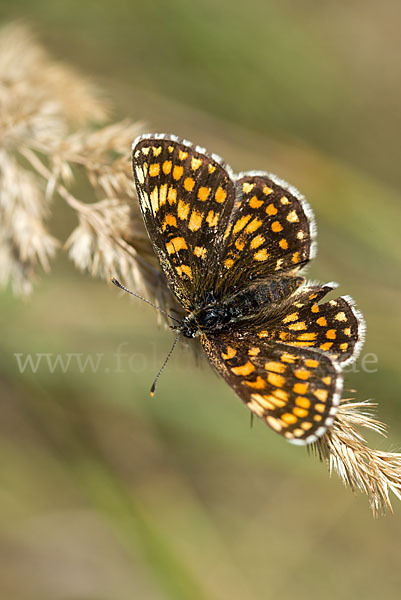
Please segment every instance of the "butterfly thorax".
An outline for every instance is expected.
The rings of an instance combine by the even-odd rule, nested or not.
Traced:
[[[192,338],[203,334],[216,334],[228,331],[232,328],[246,322],[250,319],[257,317],[262,311],[266,312],[270,309],[273,313],[275,307],[279,308],[280,304],[287,298],[300,286],[305,282],[303,277],[286,277],[279,279],[254,283],[235,293],[223,299],[215,299],[211,293],[202,305],[198,307],[183,319],[181,330],[184,336]]]

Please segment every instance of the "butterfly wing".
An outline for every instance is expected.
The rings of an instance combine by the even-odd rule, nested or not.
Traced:
[[[230,333],[229,335],[214,337],[201,336],[201,343],[211,363],[254,414],[291,442],[297,444],[307,444],[315,442],[332,425],[340,401],[343,381],[340,368],[330,356],[309,348],[295,348],[279,343],[273,343],[252,333],[240,334]]]
[[[238,175],[236,179],[236,200],[225,235],[225,241],[222,276],[218,285],[223,289],[228,289],[234,280],[238,287],[246,287],[250,280],[264,279],[296,273],[313,257],[315,250],[315,230],[313,213],[303,196],[293,187],[273,175],[260,172],[251,172]]]
[[[181,303],[188,311],[200,304],[209,291],[215,288],[224,234],[233,207],[235,196],[235,186],[230,168],[217,156],[208,154],[205,150],[173,136],[158,134],[140,136],[133,144],[133,170],[141,209],[148,233],[170,286]]]
[[[305,286],[292,296],[286,304],[280,317],[273,322],[270,327],[262,328],[257,334],[272,342],[280,342],[295,347],[316,349],[329,354],[343,367],[355,361],[358,356],[364,341],[365,325],[362,315],[355,307],[353,300],[348,296],[336,298],[332,300],[320,303],[326,294],[335,288],[337,284],[328,284],[323,286]]]

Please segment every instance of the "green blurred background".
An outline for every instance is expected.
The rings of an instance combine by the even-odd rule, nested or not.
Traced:
[[[401,505],[394,499],[395,515],[373,521],[366,499],[343,488],[338,478],[329,479],[325,467],[257,422],[251,430],[247,410],[206,364],[197,365],[187,352],[177,350],[161,380],[156,398],[149,399],[148,389],[171,344],[171,334],[158,327],[152,309],[120,296],[105,283],[77,273],[62,254],[28,301],[15,300],[9,292],[1,294],[0,449],[0,598],[18,600],[115,600],[292,598],[400,598]],[[347,373],[348,396],[379,401],[379,417],[391,425],[389,439],[369,438],[378,449],[399,450],[401,441],[400,358],[401,317],[400,312],[401,223],[399,149],[401,91],[399,33],[401,10],[399,2],[330,2],[249,0],[245,3],[219,2],[88,0],[82,2],[3,0],[0,7],[1,22],[20,18],[32,25],[52,54],[98,80],[116,107],[115,118],[146,120],[151,131],[175,132],[223,156],[235,170],[260,169],[275,172],[304,191],[317,217],[319,253],[308,274],[314,279],[341,282],[340,293],[353,295],[366,318],[368,329],[363,355],[376,354],[378,364],[360,362]],[[104,353],[100,371],[81,374],[75,364],[65,374],[42,366],[37,373],[19,373],[14,353]],[[57,207],[56,224],[65,240],[73,224],[66,207]],[[127,352],[117,370],[115,352]]]

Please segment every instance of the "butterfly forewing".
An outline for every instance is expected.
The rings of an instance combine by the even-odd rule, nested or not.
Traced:
[[[201,303],[206,291],[214,288],[220,256],[223,235],[234,203],[235,189],[227,167],[223,166],[217,157],[213,157],[186,142],[172,136],[162,136],[154,137],[142,136],[135,144],[133,151],[133,169],[141,207],[147,229],[165,273],[174,292],[187,310]]]
[[[223,286],[233,279],[241,281],[240,285],[245,285],[249,279],[273,277],[296,272],[308,262],[313,253],[313,244],[314,228],[312,212],[305,200],[297,190],[274,176],[261,173],[246,173],[237,178],[236,191],[236,201],[226,233],[224,264],[225,276],[222,281]]]

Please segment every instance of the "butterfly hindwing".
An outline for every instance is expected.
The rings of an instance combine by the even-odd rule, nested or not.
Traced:
[[[307,348],[294,348],[278,343],[272,343],[253,334],[238,335],[232,334],[217,337],[201,336],[201,343],[212,364],[245,403],[250,410],[276,431],[294,444],[305,444],[315,442],[333,424],[340,398],[342,387],[341,369],[329,355]]]

